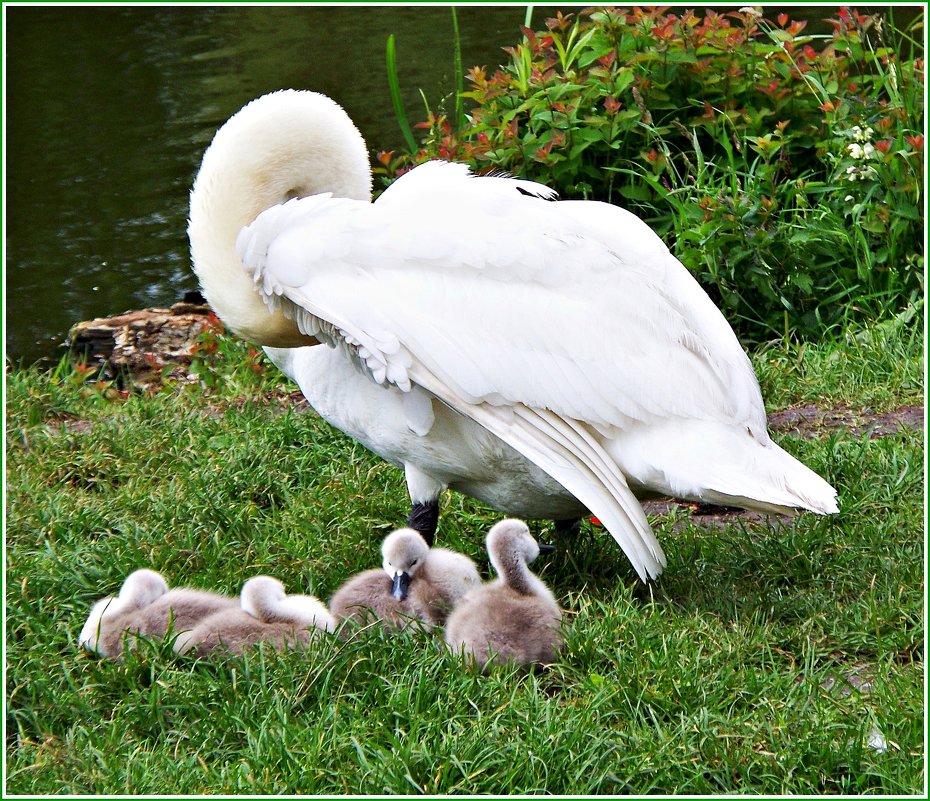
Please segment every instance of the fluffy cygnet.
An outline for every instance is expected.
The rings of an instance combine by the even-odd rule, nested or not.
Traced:
[[[158,573],[148,569],[140,569],[129,575],[124,582],[118,596],[103,598],[95,604],[80,633],[79,642],[82,647],[105,657],[121,657],[124,634],[140,635],[153,639],[163,639],[170,629],[175,633],[190,629],[204,618],[218,611],[237,607],[235,599],[209,592],[186,588],[169,589],[166,580]]]
[[[445,627],[445,641],[455,652],[461,652],[484,668],[495,662],[500,663],[511,661],[530,666],[553,662],[562,644],[560,627],[561,611],[552,593],[542,581],[530,571],[527,565],[539,555],[540,549],[525,523],[519,520],[509,519],[497,523],[487,535],[487,548],[491,562],[500,577],[470,591],[450,614]]]
[[[183,633],[176,639],[174,647],[177,653],[184,654],[192,652],[199,657],[219,651],[238,654],[261,642],[265,642],[279,650],[306,645],[316,630],[334,631],[336,622],[323,603],[314,597],[306,595],[286,595],[282,583],[268,576],[257,576],[247,581],[243,586],[240,597],[240,606],[218,612],[205,619],[190,631]]]
[[[416,618],[427,627],[443,623],[454,605],[470,589],[480,584],[480,577],[473,561],[461,554],[443,548],[431,548],[416,530],[405,528],[392,532],[382,543],[383,568],[365,571],[351,578],[337,590],[330,602],[330,609],[337,620],[352,619],[363,622],[379,619],[402,629]]]

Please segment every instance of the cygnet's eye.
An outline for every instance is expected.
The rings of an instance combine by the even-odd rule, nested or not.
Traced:
[[[419,560],[418,558],[413,560],[412,561],[410,564],[411,567],[417,564]]]

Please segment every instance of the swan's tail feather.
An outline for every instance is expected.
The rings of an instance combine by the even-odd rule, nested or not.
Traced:
[[[827,481],[769,439],[763,443],[745,431],[718,423],[690,421],[626,434],[611,443],[610,450],[633,487],[640,485],[662,490],[673,497],[736,506],[766,512],[793,514],[802,509],[825,515],[838,513],[837,492]]]
[[[714,490],[731,497],[730,503],[764,511],[790,513],[806,510],[823,515],[838,514],[837,491],[819,475],[773,442],[769,442],[766,446],[755,446],[762,449],[761,453],[752,455],[749,464],[756,469],[742,474],[716,478],[710,475],[707,482]]]

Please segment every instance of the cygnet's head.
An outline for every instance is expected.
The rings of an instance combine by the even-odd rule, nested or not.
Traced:
[[[168,591],[167,581],[158,573],[149,569],[136,570],[126,578],[117,597],[106,597],[96,602],[79,634],[79,645],[90,651],[97,651],[103,617],[111,618],[124,612],[137,610],[148,606]]]
[[[489,532],[486,539],[486,546],[492,563],[499,574],[505,573],[505,566],[513,564],[515,560],[521,561],[528,564],[534,561],[538,556],[542,549],[530,533],[527,524],[517,519],[505,519],[494,525]],[[551,546],[545,546],[546,550],[551,550]]]
[[[417,571],[423,564],[429,552],[429,546],[418,532],[409,528],[393,531],[382,543],[383,569],[392,581],[392,595],[399,600],[406,598],[411,580]]]
[[[240,608],[253,617],[264,623],[289,623],[294,625],[324,629],[331,632],[335,630],[335,621],[324,604],[312,595],[287,595],[281,582],[269,576],[256,576],[245,582],[240,594]]]
[[[123,609],[142,608],[147,606],[166,593],[169,589],[166,580],[158,573],[149,569],[140,569],[135,571],[127,577],[122,586],[119,595],[119,600]]]
[[[263,616],[263,610],[282,601],[286,596],[283,584],[278,580],[268,576],[255,576],[244,583],[240,595],[240,605],[243,610],[254,617],[261,620]]]

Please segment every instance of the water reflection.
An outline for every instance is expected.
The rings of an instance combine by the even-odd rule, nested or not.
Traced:
[[[384,67],[384,45],[389,32],[397,37],[400,77],[410,117],[422,118],[419,87],[434,104],[452,89],[452,21],[447,7],[141,7],[125,8],[7,7],[7,177],[6,346],[9,357],[26,362],[55,353],[72,322],[148,305],[169,303],[197,284],[189,268],[185,228],[188,192],[202,153],[216,128],[246,101],[267,91],[288,87],[312,88],[331,95],[344,105],[374,151],[399,147],[402,142],[391,107]],[[464,65],[498,63],[502,46],[513,43],[526,10],[522,7],[464,8],[458,9]]]

